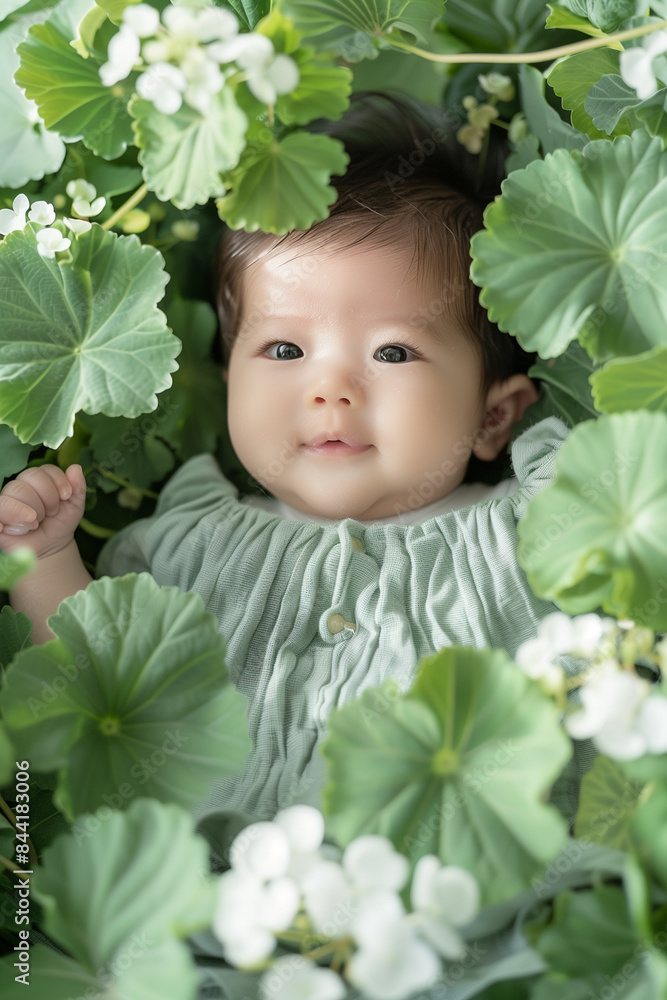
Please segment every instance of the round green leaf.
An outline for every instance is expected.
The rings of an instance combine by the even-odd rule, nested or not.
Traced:
[[[667,786],[665,782],[666,771],[664,767],[664,754],[661,763],[662,765],[662,780],[655,781],[649,788],[647,797],[635,814],[632,824],[633,832],[639,840],[644,854],[649,858],[651,868],[657,875],[663,887],[667,887]]]
[[[618,618],[627,618],[656,629],[667,628],[667,587],[665,565],[667,554],[667,414],[639,412],[605,417],[577,425],[555,458],[555,481],[529,502],[526,513],[518,526],[519,539],[518,558],[536,595],[557,603],[567,614],[576,615],[600,608]]]
[[[0,552],[0,591],[10,591],[20,579],[33,569],[36,563],[35,553],[28,546],[22,546],[8,553]]]
[[[593,84],[584,102],[584,110],[590,116],[594,126],[608,134],[612,134],[622,120],[631,111],[642,103],[642,99],[638,97],[634,88],[629,86],[617,72],[605,75]]]
[[[628,778],[625,771],[614,761],[601,755],[595,758],[592,768],[582,778],[578,811],[575,822],[575,835],[579,839],[626,851],[631,848],[630,827],[643,785]]]
[[[399,693],[394,682],[366,692],[354,703],[333,711],[329,719],[330,734],[322,748],[329,765],[329,782],[323,794],[328,829],[343,846],[362,834],[381,833],[414,862],[424,854],[436,853],[444,864],[460,865],[477,877],[486,905],[507,899],[530,885],[530,879],[560,851],[566,836],[565,822],[555,808],[542,803],[543,794],[571,755],[571,744],[560,728],[556,706],[500,651],[451,647],[421,661],[414,687],[404,696]]]
[[[293,20],[298,31],[310,38],[317,37],[318,49],[330,48],[330,42],[342,43],[356,32],[373,37],[391,30],[399,30],[408,34],[416,45],[428,45],[433,26],[443,13],[444,7],[443,0],[423,0],[407,3],[402,0],[365,0],[364,4],[352,3],[347,0],[282,0],[280,10]]]
[[[249,747],[245,715],[246,699],[227,683],[223,642],[214,617],[205,611],[201,597],[172,587],[160,588],[148,574],[129,574],[123,577],[99,579],[63,602],[48,622],[57,638],[19,653],[7,671],[0,701],[7,729],[19,752],[41,771],[59,770],[58,802],[70,816],[104,803],[123,809],[138,794],[189,805],[205,797],[212,779],[238,772]]]
[[[164,996],[191,999],[196,974],[186,948],[178,939],[209,925],[215,901],[214,882],[208,875],[208,846],[204,838],[194,833],[194,819],[180,808],[141,797],[123,813],[105,807],[92,815],[81,815],[70,832],[59,836],[43,853],[43,864],[34,876],[32,889],[44,908],[44,931],[88,971],[102,980],[106,974],[121,995],[141,997],[152,976],[156,987],[161,984]],[[172,987],[167,980],[168,974],[175,976]]]
[[[157,393],[170,386],[181,342],[167,329],[164,314],[156,307],[168,279],[161,254],[134,236],[118,236],[94,224],[89,232],[72,240],[72,263],[62,263],[40,256],[30,225],[24,232],[11,233],[0,246],[0,420],[10,425],[22,441],[57,447],[72,433],[76,410],[131,418],[157,407]]]
[[[0,611],[0,667],[6,668],[13,658],[23,649],[32,644],[30,638],[32,631],[32,622],[23,612],[15,612],[8,606],[4,606]]]
[[[631,135],[588,143],[582,154],[558,150],[512,174],[502,183],[502,193],[484,212],[485,229],[474,235],[471,244],[473,282],[483,287],[479,299],[500,328],[513,334],[527,351],[536,351],[544,358],[558,356],[576,336],[596,361],[605,361],[618,354],[633,355],[667,341],[667,255],[664,250],[664,233],[667,217],[667,155],[660,140],[639,129]]]
[[[17,49],[21,63],[15,77],[16,83],[24,89],[27,97],[36,101],[46,126],[68,139],[82,139],[85,145],[105,159],[114,159],[122,154],[133,139],[132,127],[126,104],[132,85],[129,81],[123,81],[113,89],[103,85],[99,76],[100,61],[91,55],[86,60],[70,44],[70,40],[59,23],[47,23],[32,26],[27,38]]]
[[[352,88],[352,72],[348,68],[335,65],[329,60],[316,55],[315,50],[311,48],[301,48],[289,54],[298,66],[300,78],[296,89],[290,93],[277,98],[276,111],[281,121],[288,125],[304,125],[316,118],[323,117],[333,120],[338,120],[349,106],[349,98]]]
[[[238,105],[230,88],[225,87],[212,98],[210,109],[206,117],[185,103],[174,115],[159,113],[151,103],[135,96],[130,103],[129,109],[135,120],[133,124],[136,135],[136,144],[141,148],[138,156],[147,186],[163,200],[171,200],[178,208],[187,209],[224,193],[225,187],[220,174],[236,166],[246,143],[245,135],[248,124],[247,116]]]
[[[245,229],[248,233],[260,229],[265,232],[280,234],[296,229],[306,230],[315,222],[328,217],[328,207],[336,200],[337,191],[328,183],[332,174],[343,175],[350,160],[341,141],[325,136],[301,131],[288,134],[281,142],[275,141],[265,150],[250,153],[241,162],[233,177],[234,185],[232,192],[217,201],[219,216],[233,229]]]
[[[617,358],[610,361],[601,369],[591,376],[590,380],[597,409],[603,412],[623,412],[629,410],[645,409],[651,411],[667,411],[667,347],[659,347],[631,358]]]
[[[14,80],[14,74],[20,64],[15,49],[17,43],[23,36],[24,30],[20,24],[3,29],[0,35],[0,104],[2,108],[2,124],[0,130],[0,185],[15,189],[21,187],[30,180],[36,180],[59,169],[65,157],[66,148],[59,136],[47,131],[37,115],[35,105],[27,99]]]

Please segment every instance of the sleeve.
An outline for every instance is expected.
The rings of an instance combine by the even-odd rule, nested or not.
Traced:
[[[238,490],[223,474],[213,456],[209,454],[202,454],[187,460],[174,474],[160,493],[154,514],[150,517],[137,520],[120,530],[105,544],[100,553],[96,567],[97,575],[118,576],[133,572],[153,572],[153,562],[165,537],[167,529],[177,520],[185,530],[190,530],[208,513],[218,508],[226,496],[233,501],[238,497]]]
[[[568,427],[559,417],[551,416],[540,421],[522,433],[513,444],[511,454],[514,473],[520,485],[519,489],[508,497],[514,507],[516,520],[522,518],[528,503],[533,497],[551,483],[555,477],[557,453],[571,432]]]

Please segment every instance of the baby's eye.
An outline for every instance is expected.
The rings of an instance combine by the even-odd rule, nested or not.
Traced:
[[[278,348],[279,352],[277,358],[269,354],[269,357],[272,357],[276,360],[293,360],[300,356],[291,352],[298,351],[303,353],[297,345],[289,342],[275,342],[264,346],[261,351],[267,353],[274,348]],[[281,350],[286,347],[286,351]]]
[[[403,345],[390,345],[385,345],[377,350],[374,356],[379,360],[392,363],[405,361],[407,359],[400,354],[412,354],[416,356],[421,356],[421,352]]]

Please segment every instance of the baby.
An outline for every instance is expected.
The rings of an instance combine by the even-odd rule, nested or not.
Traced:
[[[327,220],[283,236],[227,230],[223,239],[218,276],[230,440],[243,467],[273,496],[241,495],[208,453],[189,459],[161,491],[154,515],[120,530],[103,548],[97,571],[113,576],[146,570],[160,583],[199,593],[225,638],[230,679],[248,698],[248,723],[253,746],[242,775],[217,781],[199,815],[224,806],[262,819],[297,801],[319,805],[326,772],[317,748],[330,712],[391,677],[408,690],[419,659],[451,644],[504,648],[511,656],[555,607],[534,596],[516,560],[516,524],[529,500],[553,478],[553,457],[569,431],[553,416],[520,435],[511,451],[515,476],[492,486],[465,481],[472,461],[489,463],[503,456],[515,423],[539,394],[526,372],[531,359],[489,322],[468,276],[470,237],[481,227],[484,199],[473,192],[460,165],[477,161],[452,144],[442,112],[405,98],[369,93],[356,95],[342,121],[313,123],[310,129],[342,137],[351,160],[346,176],[333,179],[339,196]],[[36,643],[52,637],[45,621],[61,600],[91,582],[72,536],[84,510],[86,486],[80,466],[43,466],[24,471],[0,493],[0,549],[28,543],[38,555],[38,566],[11,594],[12,606],[32,618]]]

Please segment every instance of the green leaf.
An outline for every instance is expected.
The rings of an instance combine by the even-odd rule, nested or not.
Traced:
[[[664,781],[667,774],[665,767],[665,755],[652,756],[652,764],[660,761],[662,768],[662,780],[658,780],[648,791],[648,796],[634,815],[631,829],[638,839],[644,856],[649,860],[650,866],[659,879],[663,887],[667,887],[667,786]]]
[[[605,74],[591,87],[584,102],[584,109],[591,118],[595,126],[608,134],[612,134],[619,123],[629,112],[643,103],[643,99],[639,98],[634,88],[630,87],[619,74]]]
[[[590,380],[597,409],[603,412],[622,412],[630,410],[645,409],[651,411],[667,411],[667,347],[658,347],[631,358],[615,358],[608,362],[604,367],[592,374]]]
[[[552,968],[565,972],[572,976],[586,976],[594,971],[611,975],[632,958],[639,942],[636,932],[629,919],[623,889],[614,886],[598,885],[592,891],[563,892],[554,899],[554,921],[540,936],[537,947]]]
[[[206,841],[194,833],[192,818],[177,807],[141,798],[125,814],[102,808],[96,815],[80,817],[71,834],[61,835],[44,853],[43,865],[35,874],[31,888],[44,910],[44,931],[73,956],[72,960],[48,949],[31,955],[31,986],[36,989],[51,978],[58,991],[36,994],[51,997],[81,996],[84,983],[92,984],[85,991],[119,999],[144,1000],[161,996],[176,1000],[190,1000],[195,995],[198,976],[187,947],[178,939],[209,925],[215,904],[215,882],[208,874]],[[81,830],[94,827],[94,834],[82,837]],[[69,992],[59,990],[62,977]]]
[[[22,233],[11,233],[0,246],[0,342],[3,362],[0,366],[0,419],[11,426],[21,440],[57,447],[73,432],[74,415],[80,408],[90,413],[103,412],[110,416],[134,417],[157,406],[156,394],[170,385],[181,343],[168,331],[163,313],[156,307],[167,279],[161,254],[134,236],[118,236],[94,224],[89,232],[72,240],[72,264],[41,257],[30,226]]]
[[[306,37],[306,41],[315,40],[318,50],[331,49],[349,43],[356,33],[366,34],[370,40],[390,31],[402,32],[413,45],[428,46],[432,28],[444,11],[444,0],[413,0],[407,3],[403,0],[367,0],[363,4],[351,3],[347,0],[282,0],[280,8],[283,13],[293,20],[296,28]]]
[[[596,37],[602,37],[605,33],[598,28],[593,26],[585,17],[582,17],[554,3],[549,3],[548,6],[551,12],[545,25],[549,28],[556,28],[574,30]],[[623,45],[619,42],[610,42],[608,47],[612,49],[623,50]],[[607,51],[605,50],[595,50],[593,51]]]
[[[220,217],[233,229],[244,228],[248,233],[260,229],[268,233],[281,234],[294,229],[308,229],[313,223],[328,217],[328,207],[336,200],[337,191],[328,183],[332,174],[343,175],[349,162],[343,143],[328,136],[299,131],[289,134],[279,142],[275,141],[263,151],[248,152],[233,175],[233,191],[216,202]]]
[[[660,137],[664,144],[667,143],[667,90],[663,90],[657,92],[654,96],[636,109],[635,114],[636,118],[644,124],[650,135]]]
[[[226,0],[218,5],[226,7],[234,12],[239,19],[242,31],[253,31],[260,20],[269,14],[271,4],[270,0]]]
[[[559,727],[556,708],[502,651],[451,647],[421,661],[415,683],[406,696],[399,693],[394,681],[364,693],[356,702],[332,712],[329,719],[330,734],[321,748],[329,765],[329,782],[323,794],[328,829],[342,846],[362,834],[381,833],[414,862],[425,853],[436,853],[444,864],[459,865],[476,875],[486,905],[507,899],[523,889],[564,844],[566,823],[554,807],[544,805],[540,798],[570,756],[572,746]]]
[[[0,552],[0,591],[10,591],[20,579],[33,569],[36,563],[35,553],[25,545],[8,553]]]
[[[544,0],[525,0],[520,4],[506,0],[447,0],[443,21],[448,28],[469,43],[471,51],[516,52],[538,51],[555,43],[545,29],[545,19],[547,12]]]
[[[23,649],[31,645],[32,622],[23,612],[15,612],[8,606],[4,606],[0,611],[0,668],[6,668],[15,656]]]
[[[140,150],[138,157],[147,186],[163,201],[171,200],[178,208],[187,209],[224,193],[225,187],[220,174],[236,166],[246,143],[245,136],[248,120],[229,87],[225,87],[212,98],[209,113],[204,116],[184,102],[176,114],[166,115],[156,110],[153,104],[136,96],[130,102],[129,109],[135,120],[133,125]]]
[[[285,125],[304,125],[316,118],[323,117],[333,120],[338,120],[349,106],[349,96],[352,90],[352,72],[348,68],[337,66],[330,60],[317,55],[313,48],[301,48],[290,54],[299,68],[300,77],[298,87],[289,94],[278,97],[275,105],[277,114]]]
[[[593,25],[606,33],[616,31],[624,21],[641,12],[645,5],[634,0],[560,0],[562,5],[574,13],[589,20]]]
[[[248,748],[245,714],[246,699],[227,683],[223,640],[217,631],[216,619],[205,611],[200,597],[171,587],[161,589],[148,574],[131,574],[118,578],[101,578],[61,603],[58,612],[47,621],[58,638],[20,653],[6,672],[0,703],[9,735],[34,768],[46,771],[60,770],[57,801],[70,817],[104,803],[123,809],[137,793],[188,805],[204,797],[213,778],[238,773]]]
[[[577,342],[572,342],[564,353],[557,358],[546,361],[539,359],[528,371],[529,377],[541,380],[543,390],[552,405],[552,411],[572,427],[583,421],[597,416],[592,397],[589,381],[593,363]]]
[[[23,444],[7,425],[0,425],[0,482],[25,468],[32,448],[29,444]]]
[[[183,350],[179,358],[179,370],[174,374],[173,386],[161,396],[161,404],[156,415],[156,434],[167,439],[183,462],[197,454],[214,451],[218,440],[226,432],[226,394],[222,376],[222,368],[211,361],[213,343],[217,328],[217,317],[207,302],[175,298],[167,305],[167,315],[170,326],[183,343]]]
[[[548,73],[547,81],[561,100],[563,108],[571,111],[572,126],[587,134],[592,139],[606,139],[608,134],[597,129],[584,107],[584,103],[591,87],[605,75],[618,73],[619,65],[619,56],[609,48],[601,48],[595,50],[577,53],[557,62]],[[613,130],[611,135],[629,134],[631,130],[627,122],[620,121]]]
[[[594,760],[592,768],[582,778],[578,810],[575,822],[575,834],[578,839],[595,842],[613,848],[626,851],[631,848],[630,827],[643,785],[629,779],[623,769],[615,762],[599,754]]]
[[[550,153],[557,149],[582,149],[586,142],[586,137],[564,121],[555,109],[550,106],[544,96],[544,78],[541,72],[526,64],[520,64],[518,76],[521,90],[522,108],[531,131],[540,141],[544,153]]]
[[[106,479],[103,473],[107,472],[119,477],[140,488],[147,488],[160,481],[173,469],[175,462],[172,450],[161,438],[165,423],[171,411],[170,407],[165,409],[165,393],[161,393],[156,411],[132,420],[120,417],[110,418],[102,414],[84,417],[81,422],[91,432],[90,447],[102,471],[97,471],[87,478],[88,485],[115,490],[120,485],[110,479]]]
[[[70,44],[70,38],[53,22],[32,26],[26,40],[17,48],[21,63],[15,77],[16,83],[25,90],[26,96],[36,102],[45,125],[67,139],[82,139],[86,146],[105,159],[114,159],[122,154],[133,139],[131,121],[127,112],[126,102],[133,85],[130,79],[123,81],[114,88],[104,87],[99,76],[101,61],[92,56],[85,60]]]
[[[667,341],[667,257],[663,248],[667,200],[667,156],[659,139],[651,139],[643,129],[631,135],[589,143],[581,154],[558,150],[510,175],[502,184],[502,193],[484,212],[485,229],[473,235],[471,279],[483,288],[479,298],[494,322],[517,337],[522,347],[545,358],[558,356],[576,336],[595,361],[605,361],[618,354],[633,355]]]
[[[11,777],[14,772],[16,757],[14,750],[5,728],[0,719],[0,788],[9,782]]]
[[[556,455],[554,481],[529,502],[525,516],[518,524],[519,541],[518,558],[536,595],[557,603],[562,609],[572,616],[601,608],[617,618],[628,618],[654,629],[667,628],[667,602],[655,599],[664,582],[667,547],[667,415],[641,412],[607,416],[577,425]]]
[[[14,49],[25,32],[20,24],[3,30],[0,36],[0,104],[2,108],[2,126],[0,130],[0,186],[18,189],[31,180],[36,180],[59,169],[65,157],[66,148],[60,137],[47,131],[37,116],[35,106],[25,96],[14,81],[14,74],[19,65],[19,58]]]

